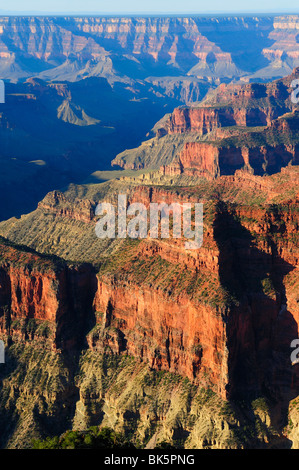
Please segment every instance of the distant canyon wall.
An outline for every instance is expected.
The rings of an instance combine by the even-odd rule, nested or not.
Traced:
[[[19,78],[41,73],[45,77],[51,77],[51,69],[56,69],[55,74],[57,79],[68,71],[56,68],[68,61],[72,62],[74,68],[84,68],[81,64],[88,64],[85,72],[108,77],[112,80],[123,80],[124,76],[135,78],[144,78],[154,76],[182,75],[211,80],[238,77],[272,78],[286,75],[294,66],[299,65],[299,53],[296,37],[299,26],[298,16],[231,17],[77,17],[0,17],[0,71],[5,79]]]

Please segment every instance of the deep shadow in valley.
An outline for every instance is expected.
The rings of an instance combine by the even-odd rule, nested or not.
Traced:
[[[282,430],[288,423],[288,414],[289,402],[299,394],[298,366],[292,366],[290,358],[292,350],[290,346],[291,342],[298,337],[298,325],[288,308],[284,283],[284,279],[295,267],[280,257],[273,237],[269,233],[267,241],[268,249],[263,252],[256,244],[251,233],[242,225],[233,208],[220,201],[218,202],[218,213],[214,228],[215,237],[220,251],[219,265],[221,284],[225,289],[230,300],[226,318],[229,355],[229,379],[228,394],[231,405],[241,411],[241,416],[254,423],[257,418],[251,404],[256,400],[265,400],[271,419],[271,425],[280,434],[280,438],[273,442],[273,446],[286,448],[291,447],[291,441],[282,435]]]

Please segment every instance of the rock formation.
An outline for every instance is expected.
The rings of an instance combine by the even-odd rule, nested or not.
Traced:
[[[295,103],[291,101],[292,82],[299,74],[299,69],[295,69],[289,77],[267,84],[231,85],[221,85],[207,96],[199,106],[177,108],[154,126],[156,137],[145,143],[139,148],[122,152],[112,162],[125,168],[160,168],[163,175],[176,175],[181,174],[203,176],[211,179],[223,175],[234,174],[235,170],[244,169],[258,175],[275,173],[288,164],[298,164],[298,111]]]
[[[1,332],[7,343],[8,355],[16,356],[16,348],[36,348],[43,354],[60,355],[70,375],[63,392],[76,425],[83,427],[91,423],[108,423],[113,399],[124,415],[113,418],[114,425],[128,432],[135,426],[138,434],[151,433],[143,412],[151,415],[147,393],[153,393],[154,384],[145,386],[145,405],[140,404],[138,414],[132,403],[122,404],[119,400],[125,385],[116,385],[118,393],[99,388],[106,361],[116,361],[115,377],[121,377],[121,367],[125,367],[126,381],[130,375],[127,359],[131,357],[139,374],[149,373],[155,382],[154,375],[165,373],[180,380],[185,377],[194,390],[209,390],[224,403],[233,403],[239,396],[247,402],[266,393],[270,411],[264,418],[276,430],[269,441],[285,445],[286,404],[297,396],[299,384],[297,367],[290,364],[290,343],[298,334],[299,315],[296,295],[298,283],[297,198],[297,167],[289,167],[280,174],[268,178],[241,172],[214,180],[209,196],[204,187],[172,188],[155,187],[122,181],[98,186],[103,198],[114,201],[116,186],[119,192],[126,189],[129,202],[156,202],[205,201],[204,244],[200,250],[186,251],[181,240],[116,241],[110,246],[91,237],[97,218],[91,211],[96,199],[80,198],[74,194],[74,188],[64,194],[58,192],[50,193],[29,218],[0,224],[1,234],[27,245],[35,244],[32,235],[38,226],[39,252],[50,250],[51,255],[42,254],[1,239],[1,280],[0,284]],[[179,435],[188,429],[191,434],[185,445],[217,447],[267,445],[262,436],[250,440],[246,434],[242,443],[233,439],[228,429],[243,429],[244,418],[237,424],[220,417],[225,424],[213,426],[215,443],[209,441],[201,429],[211,410],[207,409],[204,416],[198,415],[194,424],[184,424]],[[175,440],[175,428],[169,423],[161,426],[169,411],[164,410],[154,419],[157,436]],[[60,409],[57,392],[44,405],[38,404],[45,392],[40,390],[35,397],[45,421],[42,433],[49,433],[49,407],[52,402]],[[81,257],[80,263],[74,263],[75,251],[70,254],[67,244],[72,243],[70,226],[76,235],[77,251]],[[83,358],[104,358],[104,364],[91,366]],[[69,359],[74,353],[82,356],[80,364],[69,364]],[[19,386],[19,393],[23,400],[26,389]],[[92,264],[82,263],[89,260],[93,249],[94,257]],[[75,376],[82,367],[85,376]],[[12,434],[9,442],[14,445],[16,437]],[[100,378],[91,378],[97,369]],[[12,386],[6,377],[5,389]],[[62,254],[65,259],[55,257],[55,253]],[[224,439],[221,426],[227,429]],[[265,197],[262,207],[259,198]],[[26,231],[27,222],[32,231]],[[129,412],[132,420],[126,420]],[[200,431],[196,439],[197,426]]]

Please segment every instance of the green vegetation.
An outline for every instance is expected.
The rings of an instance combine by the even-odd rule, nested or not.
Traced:
[[[49,437],[44,440],[34,440],[32,444],[33,449],[110,449],[131,448],[135,447],[120,434],[116,433],[110,428],[101,428],[94,426],[85,431],[76,431],[70,430],[59,437],[57,436],[53,437]]]

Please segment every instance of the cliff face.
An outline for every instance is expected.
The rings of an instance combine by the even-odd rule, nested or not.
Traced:
[[[147,247],[136,255],[147,266],[153,254],[159,255],[166,263],[177,261],[186,265],[188,271],[194,272],[193,282],[200,277],[202,281],[216,272],[215,284],[225,289],[226,301],[215,301],[211,298],[207,305],[203,301],[205,289],[213,296],[212,292],[216,287],[209,283],[198,286],[198,299],[193,291],[190,300],[182,292],[172,304],[172,298],[159,292],[157,296],[153,286],[149,289],[133,280],[131,272],[127,266],[120,275],[113,278],[104,276],[98,285],[100,297],[96,297],[96,309],[104,313],[103,325],[117,329],[119,333],[103,341],[117,353],[125,348],[134,355],[138,354],[153,366],[187,375],[202,384],[207,376],[222,397],[250,391],[257,393],[262,383],[273,388],[271,392],[281,397],[283,387],[296,387],[296,370],[291,370],[287,348],[298,333],[298,309],[293,299],[298,255],[296,248],[296,226],[298,222],[295,205],[289,205],[277,213],[248,207],[238,209],[218,208],[215,216],[213,232],[206,235],[210,260],[202,261],[178,255],[179,247],[159,248]],[[282,388],[278,386],[275,377],[281,373]],[[196,359],[192,353],[191,344],[200,356]],[[276,354],[280,358],[276,368],[273,358]],[[95,345],[101,348],[101,335]],[[174,296],[176,289],[173,285],[172,290]]]
[[[125,168],[157,168],[159,163],[161,174],[170,176],[184,174],[212,179],[219,176],[232,174],[239,169],[244,169],[257,175],[272,174],[289,164],[298,165],[298,112],[291,98],[292,89],[291,84],[294,79],[299,76],[299,69],[295,69],[291,75],[283,79],[268,84],[230,85],[221,85],[215,90],[209,93],[199,106],[177,108],[169,115],[157,123],[154,129],[156,137],[136,149],[119,154],[112,162]]]
[[[95,203],[92,202],[86,199],[77,199],[74,202],[74,206],[70,207],[67,200],[61,192],[57,191],[53,191],[46,196],[38,205],[38,208],[44,211],[49,213],[53,213],[61,217],[81,221],[87,223],[91,221],[94,217]],[[59,207],[59,211],[57,213],[57,207]]]
[[[265,84],[250,84],[246,85],[232,84],[222,84],[215,90],[210,91],[202,102],[200,106],[185,107],[177,108],[162,125],[161,129],[156,129],[163,136],[162,129],[166,133],[172,134],[179,133],[193,132],[201,136],[212,132],[219,128],[236,126],[245,127],[270,126],[274,120],[286,113],[297,108],[290,98],[292,90],[291,85],[292,81],[298,77],[299,69],[294,69],[293,73],[286,78]]]
[[[190,108],[179,108],[175,109],[165,127],[165,132],[169,134],[179,134],[187,132],[193,132],[201,136],[212,132],[221,127],[242,126],[260,126],[268,124],[270,121],[268,110],[248,109],[244,108],[238,109],[234,109],[229,107],[216,109],[211,107],[205,107],[199,108],[194,107]],[[161,129],[157,131],[163,134]]]
[[[203,176],[209,179],[213,179],[219,175],[219,152],[216,146],[194,142],[187,142],[184,146],[179,158],[169,165],[162,166],[160,170],[164,175],[172,175],[185,173],[190,175]]]
[[[83,338],[85,326],[91,312],[95,285],[94,273],[92,267],[88,265],[82,265],[69,267],[57,258],[43,257],[30,251],[24,251],[8,244],[2,239],[1,244],[1,274],[0,295],[1,331],[13,340],[20,335],[25,340],[41,335],[41,341],[47,339],[47,334],[43,335],[49,325],[49,340],[52,348],[59,349],[79,348]]]
[[[41,364],[50,354],[53,368],[40,389],[30,377],[30,370],[38,371],[39,363],[24,366],[25,382],[16,387],[10,374],[3,378],[5,393],[9,393],[11,406],[17,406],[19,420],[24,406],[32,418],[37,435],[39,418],[43,420],[42,432],[51,433],[51,422],[57,420],[62,412],[59,403],[68,403],[64,413],[68,412],[76,426],[103,423],[132,433],[133,427],[140,439],[155,435],[170,440],[188,430],[190,437],[184,441],[186,446],[204,446],[209,407],[203,412],[195,411],[199,390],[211,390],[222,401],[261,396],[267,391],[270,411],[264,419],[276,429],[280,445],[284,445],[282,431],[287,419],[286,411],[289,401],[297,396],[299,384],[297,366],[290,363],[290,342],[298,336],[299,312],[297,298],[298,276],[298,218],[296,196],[297,171],[294,166],[273,177],[260,177],[240,171],[233,176],[222,177],[202,187],[168,188],[120,181],[110,184],[99,185],[98,191],[105,200],[115,201],[116,185],[120,193],[126,188],[129,202],[142,202],[148,207],[149,202],[188,202],[205,201],[204,244],[200,250],[186,251],[182,240],[115,241],[112,245],[96,245],[94,230],[96,218],[88,216],[96,198],[90,199],[79,190],[74,194],[74,187],[64,194],[57,192],[49,194],[28,221],[31,231],[27,230],[26,217],[13,223],[10,235],[17,234],[27,243],[37,227],[40,241],[49,252],[49,239],[53,238],[52,253],[60,253],[59,245],[64,247],[64,257],[73,258],[75,251],[68,255],[68,244],[72,244],[70,230],[74,231],[79,252],[85,256],[95,251],[94,265],[70,263],[1,241],[0,297],[1,335],[7,343],[7,357],[25,365],[26,350],[39,351]],[[179,432],[172,423],[169,404],[152,413],[149,396],[156,393],[155,382],[164,375],[182,385],[189,383],[191,408],[196,415],[193,424],[186,419]],[[241,429],[247,417],[228,425],[222,414],[218,424],[211,424],[216,439],[207,446],[221,447],[254,445],[252,441],[228,444],[229,429]],[[143,402],[128,402],[122,394],[131,386],[144,397]],[[57,389],[51,385],[57,374],[63,375],[67,374],[64,384]],[[35,390],[34,409],[27,399],[29,381]],[[180,414],[182,402],[174,395],[170,400]],[[5,396],[1,394],[0,409],[3,415],[7,402]],[[261,196],[267,194],[268,203],[260,204]],[[18,445],[12,434],[8,445]],[[116,405],[120,411],[117,417],[113,411]],[[134,363],[134,375],[129,364],[131,359]],[[24,231],[16,229],[20,221]]]
[[[115,355],[125,351],[130,355],[136,357],[149,364],[151,368],[173,372],[205,384],[210,383],[214,384],[219,395],[226,396],[227,366],[225,362],[226,357],[225,342],[225,330],[221,318],[216,316],[212,308],[203,306],[199,311],[186,296],[182,295],[177,300],[172,300],[149,288],[140,289],[138,285],[122,280],[104,279],[99,282],[95,305],[96,310],[104,313],[103,323],[106,329],[103,336],[95,333],[90,340],[90,347],[102,352],[107,346]]]
[[[179,158],[168,165],[161,166],[160,171],[162,174],[167,176],[185,174],[200,177],[204,177],[210,180],[219,176],[232,174],[241,169],[245,169],[257,175],[262,175],[266,171],[271,174],[282,168],[290,164],[297,165],[299,161],[298,145],[279,145],[274,147],[268,146],[250,148],[246,147],[236,148],[218,148],[214,145],[194,142],[186,143],[185,144]]]
[[[90,266],[51,268],[43,274],[30,266],[38,255],[30,255],[21,262],[25,255],[12,248],[3,247],[5,260],[1,272],[2,327],[5,332],[4,321],[37,319],[56,325],[54,347],[65,351],[84,343],[85,334],[93,327],[87,338],[89,347],[101,353],[108,351],[117,355],[129,354],[150,365],[153,369],[164,370],[185,376],[197,383],[213,386],[220,396],[225,397],[251,387],[257,392],[266,380],[270,380],[278,395],[282,392],[273,377],[267,378],[267,360],[275,372],[275,366],[271,358],[276,347],[282,347],[276,336],[266,341],[264,332],[285,328],[288,332],[283,343],[296,337],[298,316],[297,308],[287,296],[287,288],[292,292],[292,280],[298,261],[296,246],[296,228],[298,221],[295,203],[289,202],[274,211],[251,206],[214,205],[205,229],[205,243],[201,250],[187,253],[180,241],[142,241],[136,246],[128,247],[125,255],[120,255],[115,266],[112,261],[102,263],[97,277]],[[184,190],[178,195],[164,189],[136,186],[128,195],[128,202],[165,202],[198,200],[196,194],[186,194]],[[54,203],[50,204],[51,194],[39,207],[48,214],[55,212],[56,224],[67,217],[79,224],[93,227],[94,222],[80,213],[80,205],[76,199],[73,211],[78,210],[77,217],[61,209],[67,205],[67,199],[54,192],[52,196]],[[254,177],[245,184],[255,190],[260,185],[261,192],[267,190],[272,197],[277,197],[274,185]],[[248,354],[248,375],[243,385],[238,374],[243,359]],[[244,187],[246,172],[242,181],[241,175],[227,181],[228,186]],[[223,191],[224,180],[220,179],[218,189]],[[83,206],[90,207],[88,200]],[[121,244],[116,249],[122,251]]]
[[[286,313],[279,319],[279,314],[287,300],[281,286],[281,279],[298,265],[298,255],[290,252],[290,247],[286,248],[282,240],[274,248],[268,245],[268,250],[280,253],[281,261],[272,258],[273,254],[260,252],[255,246],[244,251],[244,240],[236,238],[238,248],[233,255],[226,245],[219,251],[216,246],[212,247],[212,239],[205,242],[211,247],[194,256],[185,253],[180,246],[164,246],[159,243],[142,245],[130,264],[137,270],[137,279],[126,266],[119,275],[100,274],[97,279],[89,266],[78,268],[57,267],[30,254],[26,256],[26,264],[18,265],[25,255],[14,248],[1,246],[6,260],[1,269],[1,289],[0,293],[2,317],[1,330],[14,341],[20,337],[24,340],[40,338],[45,341],[43,324],[48,324],[52,333],[50,337],[52,348],[66,351],[82,347],[85,333],[94,325],[86,340],[90,348],[101,353],[108,352],[117,355],[128,354],[147,364],[152,368],[177,373],[205,386],[213,386],[218,395],[223,397],[243,387],[248,391],[252,387],[257,390],[266,379],[265,354],[268,362],[276,347],[282,347],[280,343],[265,342],[265,336],[260,337],[261,345],[256,342],[262,331],[276,329],[279,321],[279,328],[285,328],[289,336],[284,338],[284,344],[296,337],[299,314],[294,304],[292,312],[294,326],[290,324]],[[220,299],[211,304],[200,300],[206,289],[214,297],[213,286],[208,282],[200,286],[198,299],[190,289],[200,274],[201,282],[209,277],[230,291],[237,282],[234,263],[238,261],[238,275],[247,275],[251,283],[255,278],[266,281],[268,271],[279,289],[273,298],[259,290],[259,286],[247,286],[251,296],[240,299],[241,305],[233,307],[221,307]],[[168,279],[174,283],[171,296],[158,282],[156,289],[150,284],[139,284],[137,259],[150,267],[156,258],[152,273],[165,263],[167,270],[172,265],[187,269],[183,276],[192,283],[181,292],[176,280]],[[256,219],[256,226],[261,238],[268,224],[275,225],[275,218],[265,219],[264,212],[241,209],[236,216],[245,221],[244,230],[248,230],[246,221]],[[231,219],[229,212],[217,216],[214,232],[209,234],[222,245],[224,241],[218,239],[218,231],[230,229]],[[296,216],[290,207],[284,233],[295,234]],[[246,383],[242,384],[238,371],[246,354],[249,362]],[[255,271],[248,273],[252,264],[257,267]],[[256,370],[260,371],[259,383],[255,376]],[[256,362],[256,356],[261,356],[264,361]],[[278,387],[274,380],[270,378],[273,387]],[[42,263],[40,268],[31,264]],[[33,329],[32,320],[37,324]]]

